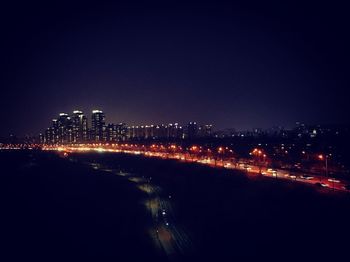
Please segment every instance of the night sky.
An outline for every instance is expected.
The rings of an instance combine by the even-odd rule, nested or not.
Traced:
[[[346,6],[331,0],[327,3],[300,1],[245,1],[232,3],[215,1],[181,2],[177,1],[143,2],[124,1],[120,3],[47,1],[43,3],[26,1],[1,5],[1,115],[0,136],[7,136],[10,132],[18,135],[37,134],[47,127],[58,113],[81,109],[90,115],[92,109],[100,109],[106,112],[108,122],[125,122],[129,124],[145,124],[195,121],[214,124],[218,128],[234,127],[238,130],[279,125],[290,127],[297,121],[309,123],[343,123],[349,121],[347,104],[349,100],[346,90],[349,86],[349,15]]]

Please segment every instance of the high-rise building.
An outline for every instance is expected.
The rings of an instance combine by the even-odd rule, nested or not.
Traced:
[[[74,142],[74,143],[87,141],[88,137],[87,138],[88,130],[87,119],[83,112],[78,110],[74,110],[71,118],[72,120],[72,142]]]
[[[52,144],[55,143],[54,140],[54,128],[52,127],[50,127],[46,129],[45,132],[44,139],[44,143],[48,144]]]
[[[92,111],[91,126],[91,135],[90,139],[93,141],[97,142],[101,142],[106,141],[106,131],[105,118],[105,114],[100,110],[94,110]]]
[[[127,138],[128,127],[127,126],[125,123],[121,123],[117,124],[117,141],[125,141]]]
[[[45,138],[43,134],[41,133],[39,133],[39,142],[42,144],[46,143],[45,142]]]
[[[208,124],[206,125],[200,125],[198,129],[198,136],[201,137],[210,137],[212,134],[212,125]]]
[[[137,140],[148,140],[153,139],[151,140],[168,139],[170,138],[175,139],[179,139],[183,138],[183,128],[177,123],[173,124],[170,124],[166,125],[162,124],[158,125],[152,125],[132,126],[128,127],[125,132],[128,135],[126,136],[128,139]]]
[[[196,138],[198,134],[198,126],[196,122],[189,122],[187,126],[187,137],[190,139]]]
[[[117,142],[118,140],[118,126],[114,124],[108,124],[108,125],[106,129],[106,137],[108,142]]]
[[[58,123],[58,135],[57,135],[59,144],[60,143],[68,143],[72,142],[72,127],[71,118],[65,113],[60,113],[57,121]]]
[[[138,139],[136,140],[142,139],[144,138],[144,134],[142,133],[144,133],[143,126],[142,127],[140,126],[132,126],[128,127],[128,138],[133,140]]]
[[[177,139],[181,139],[183,136],[183,130],[182,126],[181,126],[177,123],[173,124],[169,124],[168,127],[168,133],[167,137],[170,138]]]
[[[128,126],[127,129],[127,139],[129,140],[134,138],[135,137],[134,126]]]
[[[152,132],[153,130],[151,125],[148,125],[144,126],[144,133],[145,137],[143,138],[148,139],[152,139],[153,137],[153,132]]]
[[[160,124],[162,125],[154,125],[150,126],[152,127],[152,139],[161,139],[166,137],[168,132],[167,129],[168,129],[166,125]]]
[[[52,125],[53,139],[51,142],[54,144],[59,142],[59,123],[57,119],[53,119],[52,121]]]

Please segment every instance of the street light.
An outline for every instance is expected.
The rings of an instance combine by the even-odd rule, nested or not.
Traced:
[[[251,152],[248,154],[255,156],[254,161],[257,161],[257,163],[259,170],[259,174],[263,173],[262,172],[262,165],[265,164],[266,158],[266,154],[264,154],[263,150],[256,148]]]
[[[326,154],[325,156],[321,154],[317,157],[321,160],[325,160],[325,175],[327,179],[328,176],[328,157],[330,157]],[[334,189],[334,180],[333,182],[333,191]]]

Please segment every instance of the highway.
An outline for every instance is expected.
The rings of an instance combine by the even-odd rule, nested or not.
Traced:
[[[311,174],[287,171],[282,169],[273,169],[252,164],[247,160],[243,160],[240,162],[235,163],[229,160],[216,160],[212,158],[204,157],[200,158],[194,155],[190,155],[189,153],[169,152],[149,150],[149,149],[143,146],[131,146],[127,148],[114,147],[101,145],[97,146],[74,146],[73,146],[43,147],[43,150],[53,150],[66,153],[73,152],[101,152],[122,153],[138,155],[143,155],[147,157],[152,157],[164,159],[172,159],[184,162],[188,162],[197,163],[210,166],[216,168],[221,168],[234,169],[244,171],[248,175],[261,175],[265,177],[273,178],[281,180],[285,180],[314,185],[320,188],[328,189],[330,190],[323,190],[324,192],[329,191],[333,191],[350,192],[348,187],[350,182],[344,181],[330,177],[320,176],[321,175],[315,176]]]

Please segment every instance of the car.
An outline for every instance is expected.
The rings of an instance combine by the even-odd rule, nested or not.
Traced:
[[[295,175],[285,174],[284,177],[294,179],[296,179],[296,176]]]
[[[343,188],[346,190],[349,190],[350,192],[350,184],[349,184],[347,186],[346,184]]]
[[[300,178],[307,180],[311,180],[314,178],[312,176],[306,175],[301,175]]]
[[[316,186],[321,187],[328,187],[328,185],[324,183],[320,182],[315,183]]]
[[[294,166],[295,168],[300,169],[301,169],[301,163],[296,163]]]
[[[332,178],[331,178],[327,180],[330,182],[339,183],[340,183],[340,181],[336,179]]]

